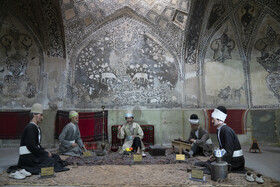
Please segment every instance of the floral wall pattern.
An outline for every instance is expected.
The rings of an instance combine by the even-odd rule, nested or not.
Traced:
[[[0,22],[1,26],[0,27],[0,49],[1,53],[0,64],[0,93],[1,97],[0,101],[3,108],[8,107],[14,107],[16,108],[27,107],[31,104],[28,102],[34,102],[38,96],[40,79],[39,75],[40,71],[40,56],[39,47],[34,37],[28,30],[24,29],[23,25],[19,22],[17,18],[10,16],[7,12],[3,11],[0,17],[1,21]],[[31,65],[30,63],[34,63]],[[35,75],[35,71],[37,74]]]
[[[116,1],[86,0],[19,0],[14,3],[8,0],[1,0],[0,7],[0,91],[2,108],[25,108],[35,101],[43,103],[45,108],[76,108],[93,109],[105,105],[111,108],[123,108],[135,106],[146,108],[168,109],[177,108],[212,108],[219,104],[234,108],[280,108],[279,40],[280,18],[280,5],[278,0],[223,1],[219,0],[174,0],[170,1],[152,0],[120,0]]]
[[[149,28],[135,20],[125,16],[115,21],[114,21],[100,29],[91,39],[87,45],[83,46],[76,56],[73,66],[74,71],[73,80],[69,80],[74,83],[68,87],[68,96],[75,94],[79,96],[78,103],[83,102],[88,103],[112,105],[112,107],[123,106],[133,104],[140,104],[148,106],[153,106],[157,105],[170,107],[179,106],[179,102],[181,95],[173,91],[177,88],[178,76],[178,63],[174,57],[156,37]],[[74,94],[71,90],[78,90]],[[70,102],[75,102],[74,98]],[[168,94],[174,92],[172,95]]]

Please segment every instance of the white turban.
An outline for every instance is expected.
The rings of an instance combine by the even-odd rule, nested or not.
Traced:
[[[33,104],[31,109],[31,113],[37,113],[42,114],[43,112],[43,108],[41,104],[40,103],[37,103]]]
[[[199,119],[189,119],[189,122],[192,124],[198,124],[199,123]]]
[[[131,113],[127,113],[126,112],[125,117],[129,118],[133,117],[133,114]]]
[[[211,115],[212,118],[215,118],[220,120],[224,122],[227,116],[227,114],[226,114],[221,111],[217,109],[215,109]]]

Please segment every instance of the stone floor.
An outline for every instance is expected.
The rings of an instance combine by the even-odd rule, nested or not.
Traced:
[[[69,166],[70,171],[60,173],[56,173],[56,177],[45,179],[38,179],[38,176],[32,176],[23,180],[18,180],[10,179],[5,171],[8,167],[8,166],[16,164],[18,157],[18,153],[17,149],[0,149],[0,167],[2,170],[0,177],[0,185],[13,186],[93,186],[186,186],[184,185],[193,186],[214,186],[218,185],[225,186],[255,186],[256,182],[250,183],[245,180],[243,174],[236,174],[232,173],[228,175],[228,180],[220,183],[215,182],[210,180],[210,175],[206,175],[206,183],[199,182],[191,180],[189,178],[190,173],[187,172],[187,168],[190,167],[189,162],[183,163],[164,164],[142,165],[105,165],[83,166]],[[249,147],[242,146],[248,170],[252,169],[254,173],[260,173],[264,175],[265,183],[263,186],[280,186],[280,147],[269,147],[271,146],[260,147],[263,153],[248,153]]]

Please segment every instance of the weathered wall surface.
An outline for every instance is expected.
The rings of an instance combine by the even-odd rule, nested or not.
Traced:
[[[58,4],[52,1],[21,0],[14,2],[4,0],[0,2],[0,95],[1,109],[29,109],[34,102],[39,102],[43,104],[45,108],[56,108],[57,105],[63,107],[63,102],[59,103],[63,97],[63,81],[64,79],[63,74],[66,70],[65,52],[64,41],[61,25],[61,19]]]
[[[39,92],[43,90],[41,88],[42,82],[40,76],[42,73],[43,62],[41,48],[36,37],[28,28],[25,24],[21,22],[12,15],[6,12],[2,12],[2,21],[0,27],[1,31],[0,40],[0,96],[1,108],[21,108],[30,107],[30,103],[34,103],[39,95]]]
[[[269,143],[274,144],[272,143],[278,142],[279,144],[279,121],[277,121],[277,117],[276,116],[279,111],[273,110],[265,110],[267,111],[259,110],[253,110],[251,111],[252,125],[253,123],[252,130],[252,137],[256,139],[259,143]]]
[[[280,103],[280,14],[280,2],[275,0],[226,1],[216,0],[173,0],[169,1],[153,0],[122,0],[112,1],[90,0],[61,0],[56,2],[51,0],[19,0],[15,3],[7,0],[1,0],[0,5],[0,109],[29,109],[34,102],[41,102],[46,110],[55,111],[59,109],[98,110],[104,104],[108,110],[113,111],[109,117],[113,121],[118,113],[137,106],[138,111],[148,114],[140,120],[153,123],[157,121],[157,128],[164,128],[164,132],[157,133],[156,142],[165,143],[166,132],[174,139],[179,135],[187,136],[189,129],[183,127],[186,122],[181,116],[185,116],[185,111],[191,111],[217,107],[217,105],[224,105],[229,108],[256,109],[279,109]],[[253,134],[249,133],[241,138],[243,142],[249,142]],[[250,122],[246,127],[254,129],[253,118]],[[149,114],[150,110],[155,112],[155,119]],[[280,126],[274,121],[277,133]],[[280,118],[277,112],[274,118]]]
[[[181,105],[182,96],[180,92],[181,86],[178,82],[178,61],[157,39],[150,30],[140,23],[128,17],[124,17],[113,22],[103,28],[88,40],[86,40],[81,48],[71,60],[70,67],[69,72],[70,81],[69,90],[78,90],[70,95],[74,98],[69,101],[70,107],[87,108],[91,108],[99,106],[103,104],[112,108],[136,104],[154,106],[156,105],[169,107]]]
[[[280,68],[279,53],[280,48],[279,41],[279,10],[280,6],[277,1],[244,1],[236,2],[212,1],[212,11],[208,13],[209,17],[205,25],[205,34],[201,41],[200,61],[199,72],[203,77],[202,88],[203,99],[206,106],[219,105],[225,103],[226,106],[243,108],[279,108],[279,72]]]
[[[279,21],[275,20],[278,19],[269,15],[264,15],[264,17],[260,24],[254,44],[253,50],[252,50],[250,71],[251,73],[252,90],[257,90],[252,93],[252,103],[255,105],[260,107],[264,105],[274,105],[275,103],[279,103],[280,99],[280,88],[279,90],[280,76],[279,74],[280,70],[280,48],[279,44],[280,38],[280,26]],[[256,91],[261,90],[263,91]]]
[[[123,108],[137,104],[142,107],[155,108],[166,108],[181,107],[183,102],[182,61],[182,42],[184,37],[182,29],[185,27],[186,23],[187,14],[178,10],[179,5],[183,5],[181,8],[188,13],[190,6],[175,1],[172,3],[162,3],[150,1],[156,6],[149,6],[148,2],[139,1],[134,3],[119,2],[101,3],[94,1],[89,2],[69,3],[69,1],[62,1],[62,8],[64,19],[66,25],[66,38],[70,41],[76,41],[71,43],[67,43],[67,51],[69,51],[69,64],[67,86],[67,92],[65,104],[67,107],[80,108],[100,108],[101,105],[105,105],[111,108]],[[173,10],[166,6],[168,4],[177,9]],[[74,25],[80,29],[72,30]],[[105,8],[100,15],[100,8]],[[92,15],[93,10],[98,12]],[[89,23],[84,20],[93,20]],[[93,19],[97,16],[101,17],[98,19]]]
[[[143,109],[190,108],[212,108],[218,105],[225,105],[232,108],[279,108],[279,102],[279,16],[279,1],[200,1],[186,1],[176,0],[168,2],[152,1],[78,1],[61,0],[58,4],[47,1],[22,0],[15,4],[2,0],[1,23],[1,66],[0,79],[1,108],[27,108],[35,101],[43,103],[45,108],[62,108],[97,109],[104,105],[111,109],[123,109],[136,105]],[[26,9],[20,14],[13,14],[20,9]],[[47,14],[37,16],[41,10]]]

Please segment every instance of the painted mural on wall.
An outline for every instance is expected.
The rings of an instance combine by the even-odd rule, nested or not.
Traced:
[[[241,58],[238,52],[239,51],[233,29],[233,27],[229,19],[223,26],[217,31],[209,43],[209,44],[206,56],[207,56],[207,60],[204,65],[205,83],[205,101],[208,106],[212,104],[215,105],[246,106],[246,95],[245,76],[242,63]]]
[[[196,1],[195,5],[195,9],[199,9],[201,11],[195,11],[190,22],[189,30],[189,34],[187,38],[186,39],[186,47],[187,45],[186,52],[185,63],[190,64],[196,64],[197,60],[197,50],[199,42],[198,43],[199,40],[200,30],[202,26],[204,14],[207,7],[208,1],[198,0],[200,1]]]
[[[246,103],[247,107],[279,107],[280,88],[279,48],[280,44],[279,39],[279,5],[278,1],[259,0],[241,1],[225,1],[215,0],[212,5],[208,20],[204,26],[205,30],[199,42],[199,55],[198,73],[203,74],[204,78],[205,88],[203,87],[205,94],[204,100],[211,105],[210,103],[214,104],[219,101],[230,103],[232,106],[239,107]],[[223,74],[227,77],[232,77],[216,83],[218,79],[217,76],[211,68],[224,68]],[[262,71],[258,64],[262,65]],[[204,64],[209,62],[211,64]]]
[[[212,8],[209,18],[208,17],[207,29],[210,29],[216,21],[220,19],[225,12],[224,2],[223,1],[219,1],[215,3],[212,7]]]
[[[28,73],[31,69],[34,70],[39,70],[39,64],[29,68],[29,64],[31,60],[36,58],[38,54],[34,56],[33,52],[38,53],[36,45],[32,37],[32,35],[22,28],[18,22],[7,14],[2,14],[0,17],[0,34],[0,83],[1,107],[28,107],[28,101],[34,102],[38,93],[38,74],[30,76]]]
[[[258,63],[262,65],[263,67],[269,74],[266,79],[266,82],[268,87],[274,94],[274,96],[278,98],[278,99],[280,103],[280,49],[280,32],[276,32],[276,30],[274,30],[272,26],[268,25],[267,24],[267,29],[264,37],[257,40],[255,44],[255,49],[256,49],[261,52],[261,56],[260,56],[256,58]]]
[[[48,55],[55,57],[65,57],[65,47],[63,33],[62,35],[63,30],[60,24],[59,24],[61,20],[60,21],[61,14],[57,11],[61,10],[55,6],[59,6],[59,3],[55,1],[49,0],[41,0],[41,3],[42,9],[45,13],[43,14],[44,18],[46,21],[45,27],[47,28],[46,31],[45,31],[48,37],[46,40],[46,42],[48,46]]]
[[[260,13],[261,15],[261,8],[258,6],[257,6],[256,2],[250,1],[246,1],[243,5],[239,7],[238,14],[239,23],[241,27],[242,37],[241,39],[243,47],[245,54],[251,53],[250,52],[251,45],[250,41],[252,37],[255,33],[257,24],[260,20],[261,18]]]
[[[75,62],[72,67],[73,77],[70,81],[72,84],[68,86],[68,96],[73,103],[78,98],[76,106],[82,103],[90,105],[90,103],[111,105],[115,107],[139,104],[149,106],[159,106],[172,107],[180,105],[180,94],[175,92],[178,80],[178,64],[173,56],[154,36],[151,30],[135,20],[127,17],[123,17],[99,29],[87,44],[80,49],[75,59]]]
[[[184,54],[185,47],[183,46],[185,34],[184,33],[189,17],[189,13],[192,1],[190,0],[174,0],[171,2],[159,0],[149,1],[117,1],[113,0],[99,1],[94,0],[78,1],[65,1],[60,0],[63,19],[65,27],[66,49],[68,54],[80,44],[84,40],[90,36],[94,30],[108,20],[113,19],[116,15],[125,13],[131,16],[137,15],[138,19],[142,19],[147,23],[148,27],[152,27],[154,32],[169,46],[169,51],[173,51],[178,57],[178,59],[184,58],[183,54]],[[202,23],[203,16],[199,19]],[[199,3],[204,6],[205,3]],[[180,72],[182,77],[183,72]],[[206,2],[202,0],[199,2]]]
[[[223,62],[227,59],[231,59],[231,52],[234,48],[235,46],[235,42],[232,37],[231,37],[227,34],[228,30],[228,27],[226,27],[223,32],[221,36],[219,38],[215,39],[211,42],[211,48],[214,52],[213,59],[216,61]]]

